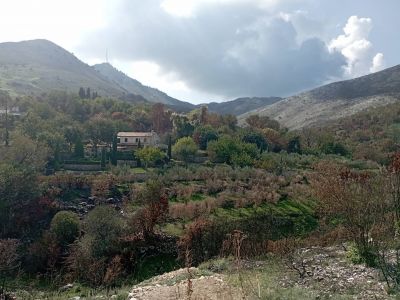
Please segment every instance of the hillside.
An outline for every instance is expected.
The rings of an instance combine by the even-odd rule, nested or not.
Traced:
[[[355,79],[332,83],[301,94],[289,97],[272,105],[261,108],[240,116],[243,121],[249,114],[255,114],[266,115],[274,118],[282,124],[290,129],[296,129],[307,126],[313,125],[351,115],[370,107],[383,105],[395,102],[400,99],[400,66],[396,66],[385,70]]]
[[[124,89],[108,80],[88,65],[79,60],[72,54],[62,48],[51,42],[46,40],[33,40],[31,41],[0,43],[0,87],[15,95],[26,94],[33,94],[37,95],[52,90],[61,90],[73,93],[77,93],[80,87],[89,87],[93,90],[97,91],[99,95],[106,96],[119,96],[127,92]]]
[[[139,82],[125,75],[108,64],[103,64],[92,67],[86,64],[61,47],[47,40],[30,40],[32,41],[0,43],[0,88],[8,91],[13,95],[39,95],[54,90],[66,91],[72,93],[77,93],[80,87],[90,87],[92,91],[96,91],[101,96],[117,97],[132,102],[141,102],[146,101],[164,103],[178,110],[191,110],[194,105],[173,98],[158,90],[144,86]]]
[[[103,63],[92,66],[94,69],[109,80],[119,86],[123,88],[130,93],[142,96],[149,101],[155,103],[162,103],[180,110],[189,110],[195,108],[192,104],[178,100],[169,96],[165,93],[158,90],[157,89],[142,85],[139,81],[131,78],[115,68],[109,63]]]
[[[220,114],[231,114],[237,116],[253,110],[257,109],[261,107],[268,106],[283,99],[279,97],[244,97],[245,98],[240,98],[230,101],[220,103],[214,102],[207,104],[209,111]]]

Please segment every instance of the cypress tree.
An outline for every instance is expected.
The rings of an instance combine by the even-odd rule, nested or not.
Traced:
[[[88,87],[86,91],[86,98],[89,99],[91,98],[91,91],[89,87]]]
[[[106,163],[106,152],[104,147],[102,147],[101,154],[101,168],[104,169],[105,169]]]
[[[171,160],[172,158],[172,139],[170,134],[169,136],[168,143],[168,147],[167,152],[168,160]]]
[[[118,136],[114,135],[112,144],[111,161],[112,165],[116,166],[117,164],[117,137]]]
[[[80,87],[79,89],[79,93],[78,93],[80,98],[83,99],[87,96],[86,95],[85,91],[83,87]]]
[[[78,138],[75,143],[74,148],[74,156],[77,158],[84,158],[84,146],[80,138]]]

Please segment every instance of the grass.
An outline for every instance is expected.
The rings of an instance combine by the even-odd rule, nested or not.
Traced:
[[[30,276],[23,275],[7,280],[6,288],[7,291],[12,291],[17,299],[31,300],[42,299],[50,299],[59,300],[70,299],[74,297],[80,297],[86,299],[93,299],[98,296],[103,296],[103,299],[109,299],[112,295],[116,295],[117,299],[127,299],[128,294],[131,287],[129,286],[112,289],[108,290],[104,289],[96,289],[77,283],[73,283],[73,287],[65,291],[61,291],[61,287],[65,285],[60,283],[57,284],[48,280],[44,280],[39,278],[31,278]]]
[[[139,167],[135,168],[132,168],[131,171],[133,174],[144,174],[148,172],[150,172],[154,170],[153,168],[148,168],[146,169]]]
[[[280,259],[273,257],[265,257],[260,260],[260,267],[243,268],[237,269],[233,258],[221,258],[212,260],[204,263],[199,266],[200,269],[211,270],[215,270],[222,273],[226,276],[228,283],[239,290],[244,299],[261,299],[276,300],[280,299],[297,300],[322,299],[320,293],[317,289],[304,288],[295,286],[289,287],[283,287],[280,283],[280,278],[287,276],[295,276],[290,274]],[[334,294],[329,299],[343,300],[346,299],[353,299],[353,292],[349,291],[347,295]]]
[[[128,299],[128,295],[131,288],[130,286],[125,287],[108,291],[104,290],[96,290],[78,285],[69,290],[64,292],[52,291],[47,291],[29,290],[31,291],[23,290],[19,290],[15,292],[17,299],[31,300],[42,299],[63,300],[72,299],[75,297],[79,297],[85,299],[110,299],[114,294],[117,300],[124,300]]]
[[[239,224],[246,227],[251,228],[251,223],[254,226],[261,225],[259,226],[266,225],[268,217],[272,224],[281,224],[272,228],[278,236],[285,235],[294,235],[301,236],[310,232],[318,226],[318,222],[314,215],[313,204],[298,203],[289,199],[285,199],[277,204],[266,203],[256,207],[234,208],[227,208],[229,209],[217,208],[212,217],[216,220],[222,220],[226,222]],[[262,231],[261,226],[258,231]]]
[[[168,235],[179,237],[183,235],[184,231],[184,225],[181,221],[181,223],[168,223],[164,225],[161,229],[161,231]]]

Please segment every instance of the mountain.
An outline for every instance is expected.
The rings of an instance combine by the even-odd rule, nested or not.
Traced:
[[[12,94],[16,95],[23,94],[32,94],[36,95],[53,90],[61,90],[73,93],[77,93],[80,87],[90,87],[92,91],[97,91],[99,95],[108,96],[119,96],[127,92],[124,89],[111,82],[88,65],[82,62],[72,54],[55,44],[46,40],[33,40],[31,41],[0,43],[0,88],[7,90]]]
[[[283,125],[291,129],[298,129],[307,126],[320,124],[329,120],[334,120],[343,117],[352,115],[367,108],[389,104],[400,100],[400,65],[358,78],[349,80],[332,83],[294,96],[289,97],[271,105],[265,106],[248,113],[239,116],[241,123],[248,116],[252,114],[256,114],[269,116],[277,120]]]
[[[40,40],[0,43],[0,88],[8,91],[13,95],[39,95],[54,90],[66,91],[72,93],[77,93],[80,87],[88,87],[102,96],[118,97],[127,101],[140,102],[146,101],[163,103],[177,110],[192,110],[195,106],[189,103],[177,100],[158,90],[144,86],[139,82],[125,75],[108,64],[103,64],[92,67],[86,64],[61,47],[47,40]]]
[[[102,96],[116,97],[131,102],[143,102],[162,103],[178,111],[189,111],[198,107],[190,103],[178,100],[154,88],[145,86],[121,72],[108,63],[99,64],[92,66],[87,65],[72,54],[61,47],[48,40],[39,39],[27,41],[0,43],[0,89],[9,91],[11,95],[38,95],[55,90],[66,91],[70,93],[77,93],[80,87],[89,88]],[[222,103],[214,102],[207,104],[211,112],[239,115],[258,108],[266,106],[281,100],[279,97],[255,98],[242,98]]]
[[[157,89],[142,85],[139,81],[131,78],[115,68],[109,63],[103,63],[92,66],[97,71],[102,75],[112,82],[123,88],[130,93],[142,96],[150,102],[157,103],[162,103],[174,108],[182,110],[190,110],[196,108],[193,104],[186,102],[181,101],[176,99],[169,96],[165,93],[158,90]]]
[[[230,114],[238,116],[245,113],[265,106],[270,105],[279,101],[283,98],[275,97],[243,97],[245,98],[240,98],[230,101],[219,103],[213,102],[206,104],[210,112],[212,112],[224,115],[225,114]]]

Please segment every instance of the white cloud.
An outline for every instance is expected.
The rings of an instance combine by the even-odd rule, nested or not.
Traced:
[[[1,0],[0,13],[0,42],[16,41],[43,38],[48,39],[64,47],[71,48],[79,43],[83,33],[100,28],[105,26],[105,18],[109,4],[104,0],[88,0],[84,1],[78,0],[63,1],[45,0],[38,1],[20,0]]]
[[[210,5],[237,4],[245,4],[251,6],[256,6],[260,8],[260,9],[269,10],[275,9],[284,4],[289,3],[296,2],[300,0],[163,0],[160,5],[160,7],[173,16],[187,18],[195,16],[197,10],[205,6]],[[306,0],[302,0],[303,3]]]
[[[208,93],[196,91],[189,88],[184,81],[180,80],[174,73],[165,73],[158,64],[150,61],[135,61],[128,63],[112,59],[112,65],[125,73],[132,78],[137,80],[144,85],[157,88],[162,91],[167,91],[170,96],[175,97],[182,100],[189,99],[194,103],[200,103],[212,99],[222,99],[221,95],[216,95]]]
[[[349,78],[365,75],[371,72],[383,69],[384,65],[384,57],[382,53],[374,54],[373,44],[368,39],[373,26],[371,18],[360,18],[357,16],[352,16],[348,19],[347,23],[343,29],[344,34],[340,35],[329,43],[329,49],[331,52],[338,51],[347,58],[347,65],[344,70],[344,77]]]
[[[370,70],[371,73],[380,71],[384,69],[385,67],[384,55],[381,53],[379,53],[375,55],[373,59],[373,64]]]

